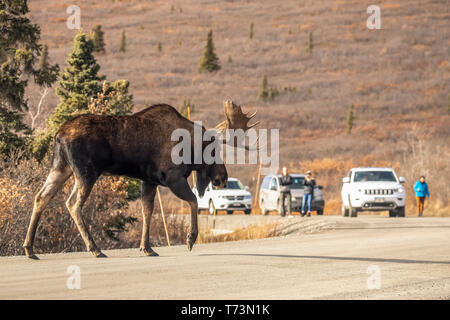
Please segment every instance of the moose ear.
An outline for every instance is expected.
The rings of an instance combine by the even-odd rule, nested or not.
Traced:
[[[210,181],[210,179],[207,174],[207,169],[208,168],[204,167],[199,171],[197,171],[197,189],[200,197],[204,197],[203,196],[208,185]]]

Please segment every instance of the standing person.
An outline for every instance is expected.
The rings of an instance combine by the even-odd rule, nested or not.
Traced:
[[[281,190],[280,199],[280,214],[281,216],[285,216],[286,212],[286,206],[287,208],[287,212],[290,216],[291,212],[291,198],[290,187],[292,183],[292,178],[288,173],[287,167],[283,167],[282,170],[282,175],[280,179]]]
[[[315,184],[316,184],[311,172],[311,171],[308,170],[304,182],[303,181],[304,187],[304,191],[302,203],[302,208],[301,213],[302,217],[305,216],[305,208],[306,204],[308,206],[307,217],[311,217],[311,207],[314,191]]]
[[[425,177],[421,176],[419,180],[415,183],[414,189],[416,197],[417,204],[418,214],[419,217],[423,216],[424,205],[426,196],[430,197],[430,195],[427,183],[425,181]]]

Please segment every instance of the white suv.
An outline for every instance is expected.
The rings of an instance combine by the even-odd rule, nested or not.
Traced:
[[[247,187],[244,187],[238,179],[232,178],[228,178],[227,185],[225,188],[219,189],[215,187],[210,183],[207,188],[203,197],[199,197],[198,192],[194,187],[193,191],[197,198],[199,212],[202,210],[208,210],[211,215],[217,210],[225,210],[229,214],[233,214],[234,211],[244,211],[245,214],[250,214],[252,209],[252,196]]]
[[[389,211],[389,217],[405,217],[405,203],[406,193],[402,183],[406,182],[404,177],[397,178],[396,174],[392,168],[354,168],[349,171],[347,176],[343,178],[343,184],[341,193],[342,199],[342,213],[344,217],[357,217],[358,211]]]

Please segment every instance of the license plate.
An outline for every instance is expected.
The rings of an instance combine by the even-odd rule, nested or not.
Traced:
[[[240,206],[240,203],[234,203],[233,206],[238,207]]]
[[[379,202],[384,202],[384,198],[375,198],[375,202],[381,203]]]

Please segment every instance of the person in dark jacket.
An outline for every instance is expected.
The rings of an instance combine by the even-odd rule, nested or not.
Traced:
[[[287,167],[283,167],[281,176],[280,181],[281,190],[280,191],[280,215],[285,217],[286,211],[287,208],[287,214],[290,215],[291,213],[291,198],[290,187],[292,183],[292,178],[288,173]]]
[[[312,175],[311,171],[307,171],[307,174],[303,183],[304,187],[304,191],[302,203],[302,208],[301,213],[302,217],[305,216],[305,209],[306,205],[308,207],[307,216],[310,217],[311,215],[311,209],[312,201],[314,193],[315,181]]]
[[[415,183],[414,189],[416,197],[417,204],[418,214],[419,217],[423,216],[424,206],[426,196],[430,197],[430,195],[427,183],[425,181],[425,177],[421,176],[419,180]]]

